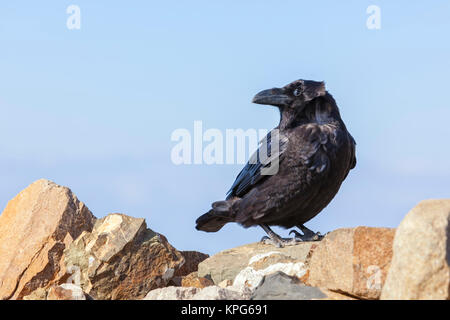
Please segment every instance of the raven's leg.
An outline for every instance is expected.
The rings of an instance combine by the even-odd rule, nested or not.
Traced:
[[[290,231],[289,234],[294,233],[295,237],[294,238],[298,241],[317,241],[321,240],[324,236],[320,234],[320,232],[315,233],[311,230],[303,225],[298,225],[297,227],[302,231],[303,235],[298,232],[295,230]]]
[[[269,236],[264,236],[260,241],[266,244],[270,244],[274,245],[279,248],[283,247],[286,245],[294,245],[301,241],[295,238],[290,238],[286,239],[281,237],[272,230],[268,225],[264,224],[260,224],[260,225],[267,234]]]

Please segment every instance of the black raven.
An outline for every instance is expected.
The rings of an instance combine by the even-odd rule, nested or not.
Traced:
[[[237,177],[228,194],[226,200],[214,202],[210,211],[196,219],[196,229],[208,232],[216,232],[229,222],[236,222],[245,227],[260,225],[270,237],[263,237],[264,241],[280,246],[301,241],[319,240],[323,236],[306,228],[304,224],[324,209],[334,197],[351,169],[356,166],[355,141],[348,131],[340,116],[339,110],[333,97],[326,91],[324,82],[305,80],[297,80],[281,88],[275,88],[262,91],[253,98],[254,103],[279,107],[281,117],[279,125],[269,133],[255,153]],[[280,226],[285,228],[298,227],[303,234],[293,230],[295,237],[291,239],[282,238],[270,229],[270,226]],[[275,167],[273,159],[278,160],[279,168],[271,173],[270,168]],[[265,151],[265,162],[260,155]]]

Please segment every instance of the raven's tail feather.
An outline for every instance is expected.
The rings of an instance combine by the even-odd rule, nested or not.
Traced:
[[[234,221],[234,215],[233,211],[232,206],[233,201],[217,201],[212,204],[212,209],[198,218],[196,221],[196,229],[207,232],[215,232],[219,230],[226,224],[230,222]]]

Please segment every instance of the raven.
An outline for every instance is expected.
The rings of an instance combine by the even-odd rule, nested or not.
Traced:
[[[323,210],[335,196],[348,173],[356,166],[355,140],[347,130],[334,99],[326,90],[324,82],[305,80],[297,80],[281,88],[273,88],[259,92],[252,100],[255,104],[272,105],[280,109],[280,123],[262,141],[259,148],[239,174],[228,193],[226,200],[214,202],[210,211],[196,219],[196,229],[208,232],[216,232],[229,222],[236,222],[246,228],[260,225],[267,234],[262,240],[266,243],[271,243],[279,247],[296,243],[300,241],[310,241],[319,240],[323,237],[303,225]],[[272,230],[269,226],[280,226],[286,228],[298,227],[302,232],[291,230],[295,235],[292,239],[282,238]],[[275,158],[278,162],[277,172],[271,172],[269,167]],[[261,158],[262,150],[266,153],[265,161]]]

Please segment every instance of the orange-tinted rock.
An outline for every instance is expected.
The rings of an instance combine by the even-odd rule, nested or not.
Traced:
[[[308,285],[324,288],[351,296],[366,299],[378,299],[379,297],[389,269],[392,257],[392,245],[395,232],[395,229],[362,227],[355,228],[339,229],[328,234],[318,245],[314,250],[308,263],[309,267],[309,272],[306,279],[301,279]]]
[[[48,288],[39,288],[35,290],[29,295],[23,296],[22,299],[25,300],[46,300]]]
[[[176,271],[183,265],[184,261],[182,254],[169,244],[165,237],[147,228],[145,220],[131,217],[121,214],[111,214],[104,218],[97,220],[91,233],[86,232],[73,242],[65,252],[65,262],[67,267],[73,273],[72,280],[82,288],[84,292],[94,299],[106,300],[113,299],[142,299],[149,291],[166,286],[173,277]]]
[[[215,284],[210,280],[206,278],[202,277],[198,277],[198,276],[197,272],[194,272],[182,278],[182,286],[185,287],[189,287],[202,288],[213,285]]]
[[[95,218],[86,206],[76,198],[70,189],[42,179],[35,182],[21,192],[13,199],[8,204],[0,217],[0,299],[20,299],[24,296],[29,295],[38,288],[48,287],[65,272],[61,259],[65,248],[84,231],[92,229]]]
[[[81,288],[75,285],[71,284],[61,284],[63,285],[53,286],[48,290],[47,299],[48,300],[86,300],[86,298]]]

